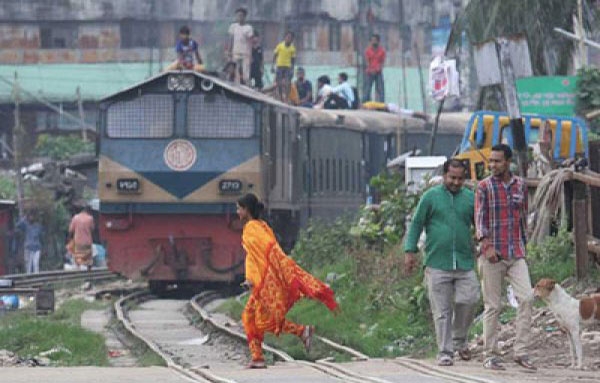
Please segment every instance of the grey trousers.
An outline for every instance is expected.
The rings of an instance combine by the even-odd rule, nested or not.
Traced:
[[[427,267],[425,271],[425,277],[434,320],[438,350],[438,357],[445,354],[453,358],[455,350],[460,350],[467,347],[467,338],[469,329],[472,323],[475,309],[480,297],[480,286],[474,270],[466,271],[461,270],[447,271]]]

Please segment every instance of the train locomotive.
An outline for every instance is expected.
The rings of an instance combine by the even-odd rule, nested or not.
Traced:
[[[254,192],[265,202],[268,219],[286,249],[292,246],[300,228],[311,218],[330,219],[365,202],[368,179],[384,169],[388,160],[396,155],[396,135],[402,119],[392,114],[370,111],[311,110],[289,106],[250,89],[195,72],[179,71],[163,73],[103,99],[100,105],[99,128],[99,166],[98,193],[100,201],[99,225],[101,238],[107,248],[109,268],[130,278],[145,278],[155,290],[172,283],[235,282],[243,278],[244,253],[241,244],[241,225],[235,213],[235,202],[243,193]]]

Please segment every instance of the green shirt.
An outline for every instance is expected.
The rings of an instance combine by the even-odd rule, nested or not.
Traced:
[[[474,192],[464,187],[456,194],[451,193],[444,185],[438,185],[425,192],[416,208],[405,242],[404,248],[405,252],[416,252],[418,239],[424,228],[426,233],[425,256],[425,265],[434,269],[447,270],[473,270],[474,264],[471,229],[474,217]]]

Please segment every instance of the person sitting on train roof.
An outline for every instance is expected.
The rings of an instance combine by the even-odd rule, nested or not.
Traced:
[[[188,26],[181,26],[179,33],[179,39],[176,45],[177,60],[170,64],[167,68],[167,70],[192,70],[200,72],[204,72],[204,66],[198,50],[198,43],[190,37],[190,30]],[[198,63],[194,64],[194,56],[197,62]]]
[[[329,91],[323,102],[323,109],[352,109],[354,104],[355,98],[354,91],[350,85],[347,81],[348,77],[346,73],[343,72],[339,74],[338,79],[339,85],[334,87],[330,87]]]
[[[323,109],[326,101],[328,97],[331,93],[332,88],[330,85],[330,80],[327,75],[323,75],[317,78],[317,88],[318,86],[317,94],[317,98],[315,103],[314,108],[319,109]]]
[[[296,73],[297,79],[295,83],[298,94],[299,100],[298,105],[304,107],[312,108],[313,95],[312,92],[312,84],[309,80],[305,78],[305,71],[303,67],[298,67]]]

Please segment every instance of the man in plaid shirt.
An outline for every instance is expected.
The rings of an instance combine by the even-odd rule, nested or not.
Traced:
[[[514,361],[528,370],[536,370],[527,354],[530,338],[533,295],[528,267],[525,261],[526,249],[526,221],[528,205],[527,187],[523,179],[512,174],[509,169],[512,151],[508,145],[500,144],[493,147],[489,160],[489,167],[492,175],[480,182],[476,190],[475,211],[476,234],[480,244],[480,255],[478,261],[479,274],[481,279],[484,304],[484,347],[486,355],[485,368],[497,370],[505,369],[500,358],[497,344],[498,328],[498,319],[501,309],[502,282],[505,277],[512,285],[519,304],[517,316],[517,327],[514,348]]]

